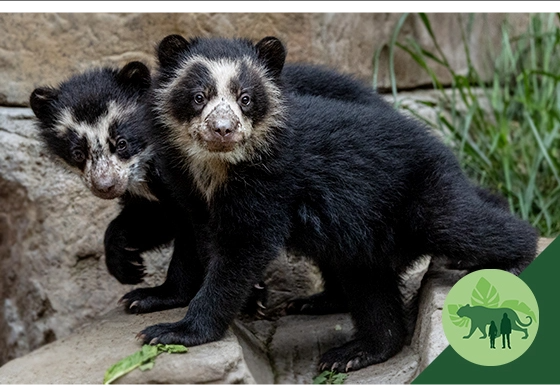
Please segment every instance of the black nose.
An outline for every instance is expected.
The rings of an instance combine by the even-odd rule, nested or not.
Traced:
[[[212,128],[215,133],[223,137],[225,137],[230,134],[234,131],[234,125],[232,121],[228,119],[218,118],[219,119],[215,119],[212,123]]]

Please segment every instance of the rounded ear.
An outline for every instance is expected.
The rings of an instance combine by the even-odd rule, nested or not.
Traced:
[[[52,105],[58,98],[59,90],[53,88],[47,87],[42,87],[34,89],[30,96],[30,105],[37,118],[43,120],[51,113],[52,109]]]
[[[263,61],[270,72],[275,78],[279,77],[283,68],[287,54],[284,46],[280,40],[275,37],[268,36],[262,39],[255,46],[258,52],[258,57]]]
[[[150,72],[146,65],[141,62],[137,61],[133,61],[125,65],[119,72],[117,76],[119,82],[124,85],[133,87],[140,90],[146,90],[150,87],[151,83],[151,77]]]
[[[159,44],[157,50],[158,61],[162,67],[168,66],[176,64],[180,56],[180,54],[188,50],[190,43],[184,38],[180,35],[175,34],[166,36]]]

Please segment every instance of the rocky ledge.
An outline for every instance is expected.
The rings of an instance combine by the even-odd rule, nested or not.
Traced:
[[[352,333],[352,323],[349,314],[334,314],[323,316],[285,316],[274,319],[248,320],[237,320],[222,340],[216,342],[190,348],[187,354],[163,354],[158,357],[153,369],[145,371],[135,370],[120,378],[116,383],[311,383],[316,375],[318,358],[327,350],[348,340]],[[176,321],[184,316],[184,308],[143,315],[128,315],[121,309],[113,309],[97,320],[83,326],[70,335],[46,345],[22,357],[12,360],[0,368],[0,383],[101,383],[105,372],[111,365],[140,349],[141,345],[135,338],[137,332],[154,323]],[[449,345],[442,330],[441,313],[445,297],[453,284],[462,276],[461,272],[444,270],[428,265],[427,261],[410,272],[404,292],[405,297],[413,297],[419,287],[419,313],[412,341],[398,354],[386,362],[349,373],[346,383],[409,383]],[[543,238],[540,243],[541,252],[551,241]]]

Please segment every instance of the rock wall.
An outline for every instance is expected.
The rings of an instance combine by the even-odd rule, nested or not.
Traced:
[[[121,288],[104,273],[102,240],[103,230],[116,208],[114,202],[104,202],[89,196],[79,181],[72,178],[42,153],[30,121],[32,114],[29,109],[2,109],[0,117],[0,223],[0,269],[2,273],[0,280],[0,362],[15,357],[67,333],[76,326],[76,319],[82,321],[99,313],[109,301],[114,300]]]
[[[122,65],[131,60],[141,60],[153,66],[153,51],[156,44],[166,35],[176,33],[186,36],[241,36],[256,39],[271,35],[277,36],[287,44],[289,52],[288,60],[294,62],[300,61],[325,64],[371,81],[373,72],[373,58],[377,48],[382,48],[379,87],[390,87],[387,67],[389,51],[387,47],[401,14],[371,13],[365,14],[327,14],[285,13],[263,14],[256,13],[214,14],[148,14],[54,14],[0,14],[0,35],[4,37],[0,47],[0,105],[27,105],[30,92],[36,86],[60,82],[68,76],[95,65]],[[474,17],[472,32],[466,38],[476,67],[483,68],[500,42],[500,25],[507,17],[515,27],[526,25],[528,15],[479,14]],[[459,26],[468,24],[469,15],[449,14],[430,14],[429,19],[440,46],[456,71],[465,72],[467,67]],[[409,88],[431,84],[430,79],[406,53],[398,48],[395,52],[395,73],[400,87]],[[402,27],[400,39],[415,38],[428,50],[435,51],[430,36],[417,15],[410,15]],[[435,71],[445,82],[449,77],[445,70],[439,69]]]

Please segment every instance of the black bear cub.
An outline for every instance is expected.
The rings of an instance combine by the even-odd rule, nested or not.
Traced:
[[[49,154],[68,170],[79,177],[94,195],[103,199],[119,199],[123,205],[122,213],[110,224],[105,237],[106,261],[109,272],[122,283],[133,284],[141,282],[144,273],[141,252],[169,242],[174,238],[174,223],[173,210],[169,210],[158,200],[158,180],[152,159],[153,146],[150,142],[151,120],[148,95],[151,82],[150,72],[142,62],[130,62],[121,69],[106,67],[93,69],[73,76],[56,87],[38,87],[30,95],[30,105],[38,119],[37,126],[41,140]]]
[[[457,269],[499,268],[517,274],[532,261],[536,253],[537,233],[530,225],[507,212],[467,179],[451,151],[423,125],[402,115],[378,99],[366,105],[312,95],[299,95],[283,91],[282,74],[286,52],[280,40],[269,36],[256,44],[244,39],[198,38],[187,40],[174,34],[165,38],[158,47],[159,70],[154,85],[155,110],[160,126],[156,132],[159,161],[163,162],[162,177],[181,205],[207,204],[205,215],[194,215],[195,228],[205,235],[196,237],[208,261],[204,281],[181,322],[150,326],[139,334],[145,342],[194,345],[220,339],[267,264],[285,247],[315,260],[325,280],[325,292],[296,302],[295,311],[318,313],[349,310],[355,324],[354,340],[324,353],[319,366],[346,372],[386,360],[401,350],[405,339],[403,306],[398,284],[402,273],[423,254],[443,259]]]
[[[142,313],[187,305],[200,286],[204,272],[198,260],[190,260],[191,254],[196,254],[192,247],[187,213],[182,213],[172,200],[160,180],[156,163],[153,158],[151,100],[150,94],[151,76],[149,69],[142,62],[131,62],[120,69],[109,67],[95,68],[73,76],[56,87],[38,87],[30,95],[30,104],[38,119],[37,124],[41,140],[49,153],[71,172],[79,176],[93,194],[103,199],[119,199],[124,209],[110,224],[105,234],[105,247],[106,261],[109,272],[123,284],[136,284],[142,281],[144,269],[141,253],[164,245],[176,238],[175,249],[165,283],[158,287],[136,289],[125,295],[121,301],[128,312]],[[349,76],[319,66],[301,65],[288,65],[282,77],[292,93],[315,94],[367,104],[379,97],[371,89]],[[254,286],[254,294],[243,311],[253,314],[259,312],[267,294],[261,283]]]

